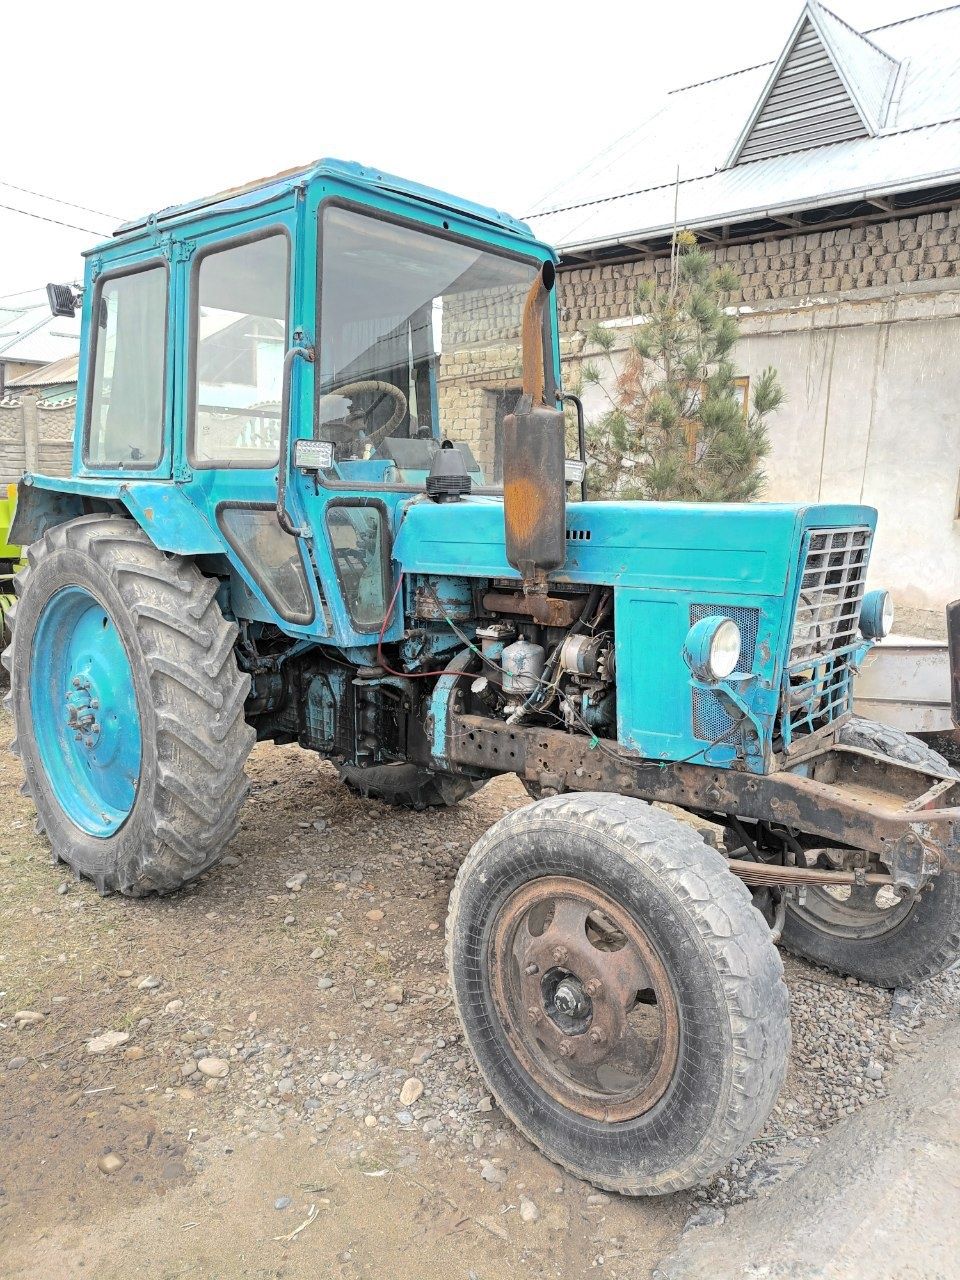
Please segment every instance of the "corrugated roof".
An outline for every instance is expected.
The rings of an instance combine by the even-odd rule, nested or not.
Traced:
[[[869,116],[874,134],[730,166],[729,161],[771,86],[771,73],[784,58],[672,92],[658,111],[591,161],[576,175],[551,193],[528,219],[539,236],[572,252],[636,240],[672,229],[675,203],[677,224],[697,228],[840,202],[866,195],[881,196],[960,180],[960,4],[869,30],[861,36],[813,1],[805,7],[784,51],[788,51],[805,19],[814,17],[828,36],[846,77],[856,79],[862,100],[878,111],[884,57],[899,65],[882,118]]]
[[[0,311],[0,359],[11,362],[34,363],[44,365],[77,353],[80,346],[80,315],[73,318],[52,316],[45,302],[41,305],[15,310]]]
[[[79,353],[52,362],[8,381],[7,386],[14,388],[44,387],[63,384],[76,383],[78,378],[79,360]]]

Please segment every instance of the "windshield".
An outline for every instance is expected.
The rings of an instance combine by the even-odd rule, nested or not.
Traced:
[[[329,443],[322,469],[329,482],[421,485],[440,437],[457,443],[476,486],[500,482],[500,430],[504,416],[512,411],[520,394],[522,313],[525,297],[541,266],[534,259],[520,259],[339,207],[327,206],[323,215],[316,438]]]

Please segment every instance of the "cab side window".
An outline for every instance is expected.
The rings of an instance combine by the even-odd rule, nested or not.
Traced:
[[[94,297],[92,324],[92,368],[86,415],[84,460],[88,466],[148,470],[157,466],[163,453],[164,385],[167,303],[167,269],[159,264],[125,274],[107,277],[99,284]]]
[[[289,244],[286,234],[274,232],[249,241],[206,252],[198,263],[194,299],[194,412],[192,455],[195,465],[275,466],[278,456],[283,362],[286,344]]]

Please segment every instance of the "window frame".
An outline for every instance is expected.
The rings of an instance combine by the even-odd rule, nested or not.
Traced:
[[[97,278],[94,290],[89,328],[90,340],[86,364],[86,382],[81,451],[81,463],[87,471],[135,473],[143,472],[154,473],[162,464],[167,452],[168,398],[168,365],[171,298],[171,276],[169,263],[163,256],[155,256],[138,262],[124,264],[105,272]],[[97,321],[104,287],[115,280],[145,273],[163,267],[165,283],[165,299],[161,361],[161,383],[162,389],[158,454],[150,461],[139,459],[134,467],[124,460],[97,462],[90,458],[90,440],[92,424],[92,410],[96,380],[96,365],[100,331]]]
[[[339,557],[333,543],[329,521],[330,511],[342,508],[376,509],[381,522],[380,557],[384,596],[384,617],[389,604],[392,584],[391,570],[393,535],[388,510],[385,502],[378,498],[369,498],[365,496],[334,496],[324,504],[323,520],[328,552],[334,571],[344,610],[356,635],[361,636],[375,634],[383,623],[383,617],[373,626],[360,626],[353,612],[341,573]],[[387,486],[360,486],[353,487],[391,487]]]
[[[283,222],[266,225],[236,236],[213,241],[198,250],[191,263],[189,293],[187,354],[186,369],[186,414],[185,451],[188,464],[195,470],[276,470],[280,464],[279,454],[274,461],[256,462],[245,459],[198,459],[196,455],[197,381],[197,353],[199,334],[199,307],[200,271],[204,260],[212,255],[226,252],[260,240],[278,236],[284,237],[287,249],[287,266],[285,280],[284,355],[289,348],[289,338],[292,327],[291,303],[294,242],[289,227]]]
[[[215,518],[218,529],[234,553],[243,569],[249,575],[277,615],[285,621],[297,626],[309,627],[316,619],[316,602],[311,588],[309,566],[305,556],[302,539],[291,536],[295,544],[303,577],[306,597],[309,604],[309,614],[292,614],[279,599],[266,578],[258,571],[255,563],[248,558],[223,517],[224,513],[234,510],[269,512],[276,519],[276,505],[268,502],[237,500],[225,500],[216,505]]]
[[[451,230],[446,223],[441,227],[338,195],[332,195],[321,200],[317,207],[317,251],[315,301],[316,358],[314,362],[314,401],[311,424],[311,439],[318,439],[321,392],[320,384],[321,372],[324,239],[324,214],[328,208],[339,208],[365,216],[371,220],[389,223],[432,237],[468,246],[515,261],[535,265],[539,270],[548,259],[491,244],[479,238]],[[381,492],[422,493],[422,487],[409,484],[393,484],[374,481],[342,480],[329,479],[321,472],[316,474],[322,488],[336,492],[377,490]],[[544,358],[544,394],[549,404],[551,398],[559,404],[560,387],[555,377],[550,309],[543,309],[542,342]],[[472,492],[501,496],[502,490],[493,484]]]

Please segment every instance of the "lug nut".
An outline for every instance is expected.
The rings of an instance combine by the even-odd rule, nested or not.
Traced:
[[[537,1024],[542,1020],[543,1014],[541,1010],[536,1007],[530,1007],[528,1010],[528,1016],[530,1023]]]
[[[539,966],[534,963],[531,963],[526,966],[524,971],[527,976],[533,976],[539,972]]]
[[[606,1036],[602,1029],[598,1028],[592,1028],[588,1034],[589,1039],[593,1044],[598,1045],[602,1044],[606,1041]]]
[[[597,979],[592,979],[585,983],[584,988],[585,993],[591,997],[597,997],[601,995],[603,990],[602,982]]]
[[[563,964],[566,960],[568,956],[568,949],[562,946],[558,946],[553,951],[553,959],[558,964]]]
[[[575,1046],[571,1040],[565,1039],[560,1042],[559,1047],[559,1052],[561,1056],[570,1057],[574,1055],[575,1050]]]

